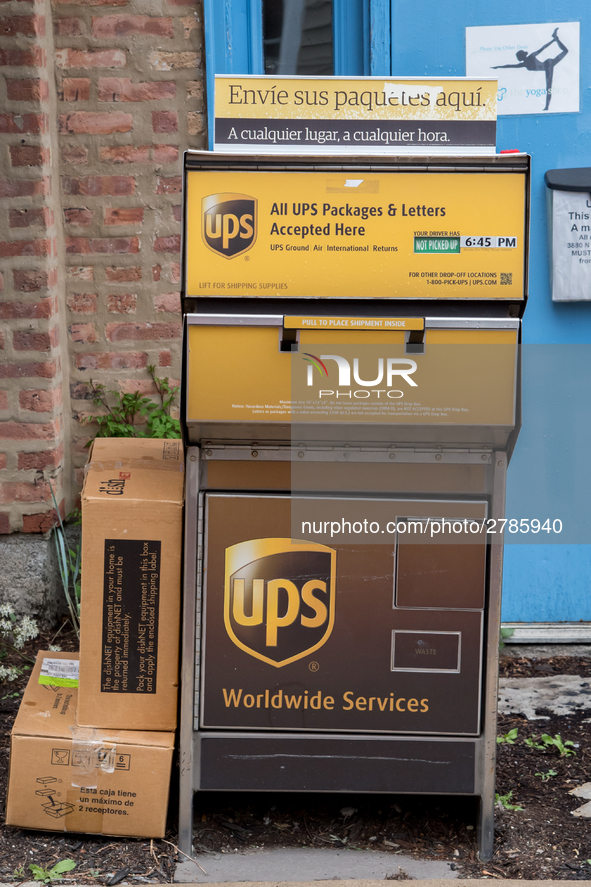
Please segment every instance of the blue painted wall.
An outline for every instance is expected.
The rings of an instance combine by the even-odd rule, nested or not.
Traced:
[[[554,0],[535,0],[483,2],[479,0],[417,0],[412,4],[402,0],[392,0],[392,73],[402,75],[465,75],[465,27],[569,21],[581,21],[580,114],[544,114],[498,118],[497,149],[517,148],[532,155],[532,184],[529,301],[524,320],[525,343],[591,343],[591,303],[556,304],[551,301],[548,269],[545,170],[557,168],[591,166],[591,5]],[[570,525],[568,539],[589,507],[591,488],[585,467],[585,457],[591,441],[581,420],[589,416],[587,390],[591,375],[584,348],[580,373],[562,372],[559,386],[555,386],[560,351],[568,367],[566,349],[529,349],[526,344],[524,356],[524,423],[508,476],[508,513],[514,517],[535,516],[535,506],[546,500],[547,517],[558,517]],[[505,548],[503,615],[504,621],[591,621],[591,544],[591,535],[579,533],[580,544],[522,545],[508,544]],[[570,468],[570,480],[564,484],[564,466]],[[553,396],[545,396],[549,385]],[[563,410],[554,408],[562,402]]]
[[[519,3],[495,0],[335,0],[336,73],[412,76],[465,75],[465,27],[474,26],[580,21],[581,51],[581,111],[577,114],[541,114],[498,118],[498,150],[516,148],[533,155],[529,302],[524,321],[524,426],[509,470],[508,513],[513,517],[561,518],[569,530],[561,537],[574,544],[506,545],[503,620],[508,621],[591,621],[591,532],[586,533],[586,504],[591,501],[591,473],[585,468],[586,452],[591,442],[585,419],[591,415],[587,384],[591,379],[591,365],[586,349],[579,351],[579,374],[560,368],[564,366],[552,345],[591,344],[591,303],[553,304],[550,297],[547,246],[546,197],[543,177],[546,169],[591,166],[591,4],[561,0],[523,0]],[[205,0],[208,81],[211,85],[214,68],[217,73],[259,73],[261,61],[258,45],[258,0]],[[228,29],[234,11],[242,24],[230,37]],[[547,355],[536,347],[528,355],[529,345],[548,345]],[[550,408],[546,385],[552,387],[554,408]],[[582,519],[584,532],[573,534]]]
[[[530,297],[524,328],[526,342],[542,343],[571,342],[591,342],[591,303],[553,304],[550,298],[547,255],[547,239],[544,171],[555,168],[591,166],[591,4],[567,2],[563,0],[523,0],[519,3],[497,0],[491,3],[480,0],[416,0],[412,3],[402,0],[393,0],[392,40],[393,74],[422,76],[443,75],[465,75],[465,26],[503,25],[561,21],[581,21],[581,112],[577,114],[547,114],[501,117],[498,121],[497,150],[517,148],[532,154],[533,172],[532,176]]]

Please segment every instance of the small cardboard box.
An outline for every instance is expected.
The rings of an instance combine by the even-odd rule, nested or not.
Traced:
[[[158,838],[164,836],[175,734],[166,732],[141,732],[102,730],[76,727],[78,654],[70,653],[40,652],[21,704],[11,735],[10,771],[6,818],[7,825],[44,830]]]
[[[182,524],[184,479],[182,443],[178,440],[117,438],[94,440],[82,494],[81,641],[78,725],[105,728],[137,730],[173,730],[176,725],[180,615]]]

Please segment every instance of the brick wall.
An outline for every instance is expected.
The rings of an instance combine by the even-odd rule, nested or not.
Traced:
[[[88,396],[90,378],[116,390],[152,392],[145,367],[153,363],[173,379],[180,379],[180,281],[181,153],[187,147],[204,148],[202,68],[203,46],[202,13],[199,0],[53,0],[0,0],[0,106],[7,111],[0,113],[0,256],[2,263],[0,302],[0,470],[0,533],[45,531],[52,521],[49,482],[54,484],[62,510],[72,507],[86,457],[85,444],[91,433],[84,420],[95,409]]]
[[[51,81],[51,35],[47,33],[49,6],[44,2],[0,3],[0,60],[2,75],[0,83],[0,275],[0,466],[3,478],[0,488],[0,533],[14,531],[37,532],[47,530],[51,524],[52,499],[49,481],[63,509],[63,479],[66,473],[65,435],[68,423],[64,420],[62,338],[59,304],[59,193],[56,194],[52,151],[57,133],[55,118],[55,90]]]

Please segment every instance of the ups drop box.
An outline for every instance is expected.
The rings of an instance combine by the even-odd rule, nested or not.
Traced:
[[[188,445],[179,792],[179,849],[191,854],[195,792],[273,791],[472,795],[479,798],[478,853],[484,862],[493,856],[499,648],[504,532],[515,529],[505,518],[506,470],[521,426],[521,320],[527,298],[530,158],[524,155],[465,155],[395,156],[396,148],[364,157],[352,153],[335,163],[332,145],[324,145],[316,156],[279,153],[265,157],[190,151],[185,155],[182,295],[185,323],[183,422]]]
[[[174,730],[177,708],[183,494],[184,484],[182,443],[178,440],[126,439],[96,439],[93,445],[82,494],[83,533],[82,560],[80,691],[77,721],[79,725],[132,730]]]
[[[11,735],[10,771],[6,818],[7,825],[42,830],[159,838],[165,831],[174,737],[172,732],[120,731],[76,727],[78,653],[40,652],[21,704]]]

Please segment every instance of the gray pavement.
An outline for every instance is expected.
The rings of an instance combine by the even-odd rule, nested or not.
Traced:
[[[568,792],[575,797],[588,801],[580,807],[572,811],[572,815],[576,817],[591,818],[591,781]]]
[[[368,878],[348,878],[310,879],[306,881],[279,881],[275,878],[269,881],[248,881],[249,887],[297,887],[341,887],[384,887],[384,879]],[[529,887],[573,887],[581,881],[554,881],[550,879],[546,881],[527,881]],[[420,887],[444,887],[448,882],[448,878],[425,878]],[[484,875],[479,878],[457,878],[453,887],[466,887],[473,884],[475,880],[485,881],[488,877]],[[502,880],[506,887],[523,887],[523,881],[508,878]],[[244,881],[218,881],[226,887],[244,887]],[[21,881],[17,887],[39,887],[39,881]],[[121,887],[135,887],[136,882],[121,881]],[[14,884],[7,884],[0,881],[0,887],[14,887]],[[206,883],[202,879],[187,883],[192,883],[196,885]],[[394,880],[407,880],[407,878],[399,877]],[[208,883],[216,883],[212,881]]]
[[[332,879],[328,881],[320,879],[319,880],[297,881],[282,881],[274,880],[263,882],[250,882],[249,887],[300,887],[384,887],[383,880],[369,879]],[[531,887],[573,887],[581,881],[561,880],[530,880],[526,883]],[[444,887],[448,882],[444,879],[432,879],[423,880],[421,887]],[[487,879],[487,875],[477,879],[457,879],[453,887],[464,887],[472,884],[474,880],[480,880]],[[523,887],[523,880],[509,879],[503,879],[503,883],[508,887]],[[235,881],[233,882],[223,882],[225,887],[243,887],[244,881]]]
[[[283,880],[296,883],[329,880],[333,885],[335,880],[370,879],[381,881],[392,878],[413,879],[446,881],[457,878],[448,861],[418,860],[389,852],[323,848],[275,848],[239,853],[229,853],[200,856],[199,861],[206,874],[198,868],[196,864],[187,860],[176,867],[175,882],[224,883],[235,881],[252,883],[265,882],[277,883],[273,876],[279,875]],[[355,880],[357,886],[363,881]]]
[[[571,675],[555,675],[535,678],[501,678],[499,686],[499,714],[522,714],[529,720],[544,720],[548,718],[548,714],[539,714],[538,711],[547,710],[559,716],[566,716],[582,709],[591,711],[591,678],[583,678]]]

